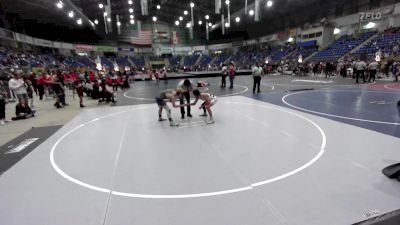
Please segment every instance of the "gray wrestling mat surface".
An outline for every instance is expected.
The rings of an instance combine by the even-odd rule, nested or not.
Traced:
[[[0,177],[0,224],[11,225],[40,225],[44,224],[71,225],[124,225],[128,224],[147,225],[266,225],[281,225],[285,224],[302,225],[340,225],[353,223],[400,208],[400,183],[388,179],[381,174],[381,169],[400,160],[398,152],[399,139],[376,132],[244,97],[235,97],[220,98],[213,109],[216,123],[208,126],[197,115],[202,112],[193,107],[193,119],[179,120],[179,109],[173,109],[174,120],[182,125],[178,127],[170,127],[168,122],[157,122],[157,108],[156,104],[115,107],[89,110],[83,112]]]

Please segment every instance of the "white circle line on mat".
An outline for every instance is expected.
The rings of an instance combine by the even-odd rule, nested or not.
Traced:
[[[337,118],[350,120],[357,121],[365,122],[382,124],[391,125],[400,125],[400,123],[381,121],[371,120],[342,116],[333,114],[325,113],[307,109],[292,104],[287,101],[287,98],[294,95],[299,95],[305,92],[297,92],[295,93],[288,94],[282,97],[282,102],[286,105],[292,108],[307,112],[313,113],[315,114],[327,116]],[[367,91],[356,91],[336,90],[332,90],[329,92],[358,92],[363,93],[361,92],[366,92],[371,93],[369,92],[378,93],[388,93],[393,94],[393,92],[387,92]],[[315,92],[324,92],[322,91],[312,91]]]
[[[96,191],[111,194],[117,196],[137,198],[154,199],[176,199],[195,198],[216,196],[229,194],[251,190],[256,187],[275,182],[296,174],[309,167],[322,157],[325,151],[326,143],[327,142],[326,135],[322,128],[317,124],[311,120],[295,112],[280,108],[260,105],[250,103],[230,102],[225,102],[225,104],[237,104],[253,106],[259,106],[263,108],[282,111],[298,117],[308,122],[318,130],[322,138],[320,150],[316,156],[315,156],[309,161],[303,165],[291,171],[270,179],[254,183],[248,186],[231,189],[212,192],[187,194],[176,194],[172,195],[162,194],[142,194],[122,192],[89,184],[72,177],[63,171],[56,163],[54,155],[57,147],[67,136],[81,128],[91,123],[113,116],[136,110],[148,108],[149,107],[140,107],[111,114],[93,119],[75,127],[60,137],[51,148],[50,157],[50,162],[55,171],[64,178],[80,186]]]

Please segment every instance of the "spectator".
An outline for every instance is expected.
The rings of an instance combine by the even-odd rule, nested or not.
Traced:
[[[36,85],[37,87],[40,100],[43,100],[43,96],[45,91],[45,84],[46,78],[45,74],[42,74],[36,81]]]
[[[10,121],[6,120],[5,109],[6,101],[8,96],[6,87],[2,80],[0,80],[0,124],[3,125],[8,122]]]
[[[32,110],[26,103],[24,99],[21,99],[19,103],[16,106],[16,112],[15,110],[16,117],[13,117],[12,120],[17,120],[26,119],[32,117],[34,117],[35,111],[36,110]]]
[[[222,68],[221,77],[222,75],[221,82],[221,88],[227,87],[226,86],[226,78],[228,74],[228,69],[226,65],[224,64],[223,63]]]
[[[26,85],[22,78],[21,78],[19,73],[16,73],[14,77],[9,80],[9,88],[16,94],[19,101],[22,99],[26,102],[28,101],[28,96],[27,92]]]
[[[84,89],[82,84],[79,80],[79,79],[74,82],[74,86],[77,94],[80,100],[80,108],[86,107],[83,104],[83,97]]]
[[[230,81],[230,85],[229,89],[233,89],[233,85],[235,73],[235,67],[232,61],[229,65],[228,72],[229,77]]]

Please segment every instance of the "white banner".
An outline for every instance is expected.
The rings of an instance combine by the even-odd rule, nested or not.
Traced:
[[[0,28],[0,37],[2,38],[14,40],[14,33],[11,31],[4,29]]]
[[[33,38],[29,36],[27,36],[23,34],[17,33],[15,33],[16,40],[19,42],[27,43],[29,44],[33,44]]]
[[[61,42],[53,42],[53,47],[56,48],[61,48]]]
[[[146,0],[140,0],[141,8],[142,15],[148,15],[148,1]]]
[[[260,21],[260,0],[255,0],[255,12],[254,17],[255,15],[255,21],[258,22]]]
[[[250,39],[252,40],[247,40],[246,43],[246,45],[254,45],[258,44],[258,40],[256,39]]]
[[[51,49],[53,46],[53,45],[52,41],[46,40],[44,39],[34,38],[34,44],[38,46],[50,47]]]
[[[215,14],[220,14],[221,12],[221,4],[222,0],[215,0]]]
[[[202,51],[206,49],[206,47],[204,46],[194,46],[193,45],[192,50],[197,51]]]
[[[171,47],[162,47],[161,50],[161,54],[172,54],[173,50],[173,48]]]
[[[66,49],[74,50],[72,49],[74,49],[74,45],[69,43],[61,43],[61,48]]]
[[[210,45],[209,44],[208,49],[213,50],[225,49],[230,48],[232,47],[232,43],[226,43],[224,44],[220,44]]]

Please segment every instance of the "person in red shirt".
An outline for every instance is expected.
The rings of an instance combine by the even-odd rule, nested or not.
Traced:
[[[229,65],[228,70],[228,74],[230,82],[230,86],[229,89],[233,89],[233,85],[235,73],[235,68],[233,63],[231,62]]]
[[[95,74],[91,71],[90,70],[89,75],[90,82],[94,82],[95,80]]]
[[[43,100],[43,96],[45,91],[45,86],[46,76],[47,75],[43,74],[41,75],[40,75],[36,82],[36,84],[38,91],[40,99],[41,100]]]
[[[110,76],[107,76],[106,80],[105,81],[106,84],[110,86],[112,86],[113,82]]]

